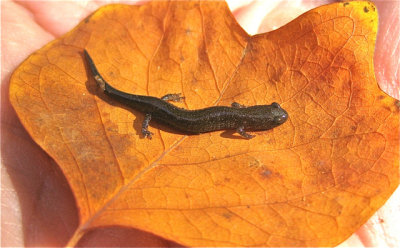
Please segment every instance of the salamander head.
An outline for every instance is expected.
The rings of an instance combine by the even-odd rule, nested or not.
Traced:
[[[288,115],[286,111],[285,110],[281,108],[279,104],[275,102],[274,102],[270,105],[274,108],[271,110],[273,117],[274,115],[274,122],[278,125],[282,124],[288,119]]]
[[[271,129],[280,125],[284,123],[288,118],[288,113],[282,108],[281,108],[279,104],[274,102],[270,105],[257,105],[249,107],[244,109],[246,116],[245,114],[244,128],[250,130],[266,130]]]

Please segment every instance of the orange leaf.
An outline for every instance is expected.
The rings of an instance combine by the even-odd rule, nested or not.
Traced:
[[[328,5],[310,11],[276,31],[250,37],[241,29],[223,2],[163,2],[157,1],[141,6],[110,5],[101,8],[66,35],[50,43],[30,56],[13,74],[10,87],[10,99],[21,121],[32,137],[60,166],[74,193],[80,216],[80,225],[69,243],[73,246],[88,229],[106,226],[126,226],[153,233],[188,246],[333,246],[346,239],[384,203],[399,184],[399,102],[382,92],[375,81],[372,61],[377,27],[377,11],[370,2],[350,2]],[[150,128],[155,134],[152,140],[140,138],[140,125],[144,118],[142,113],[124,108],[99,92],[89,72],[82,52],[84,48],[89,51],[103,77],[116,88],[131,93],[158,96],[181,91],[186,98],[181,107],[195,109],[215,105],[229,105],[234,101],[246,105],[278,103],[288,111],[290,118],[285,124],[269,131],[257,132],[256,138],[249,140],[227,137],[223,131],[191,136],[177,134],[155,123]]]

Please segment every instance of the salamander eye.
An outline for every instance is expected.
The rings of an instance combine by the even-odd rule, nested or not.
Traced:
[[[275,116],[274,118],[274,122],[280,124],[284,123],[287,119],[288,117],[287,113],[285,111],[285,113],[278,116]]]
[[[271,105],[272,107],[277,108],[281,108],[279,104],[275,102],[274,101]]]

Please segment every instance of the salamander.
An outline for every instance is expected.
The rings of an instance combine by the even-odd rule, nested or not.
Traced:
[[[179,101],[184,98],[177,94],[169,94],[161,98],[150,96],[131,94],[118,90],[105,81],[98,71],[91,57],[85,49],[84,53],[91,72],[97,84],[103,91],[107,95],[128,107],[135,109],[145,114],[141,132],[146,137],[151,139],[153,133],[148,130],[149,123],[152,119],[175,130],[190,134],[196,134],[210,132],[220,130],[234,130],[246,139],[250,139],[256,136],[246,132],[245,130],[250,130],[254,131],[271,129],[284,123],[288,118],[288,114],[278,103],[274,102],[269,105],[264,105],[244,106],[236,102],[232,103],[231,107],[225,106],[215,106],[194,110],[189,110],[177,107],[166,101]]]

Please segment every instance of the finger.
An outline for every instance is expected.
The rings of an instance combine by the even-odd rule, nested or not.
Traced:
[[[328,0],[320,1],[322,0],[314,1],[296,1],[276,1],[277,4],[271,5],[269,10],[267,14],[263,18],[258,29],[258,33],[268,32],[276,29],[282,26],[296,18],[307,11],[313,8],[332,2]]]
[[[87,16],[101,6],[110,3],[124,3],[135,4],[139,1],[110,1],[112,0],[96,1],[88,0],[82,1],[78,0],[68,1],[23,1],[19,0],[18,3],[28,9],[33,15],[36,22],[55,36],[59,36],[67,32],[74,27]]]
[[[377,7],[379,15],[379,25],[374,59],[375,73],[380,86],[384,91],[393,97],[400,99],[400,22],[398,15],[400,8],[398,1],[376,1],[375,3]]]

